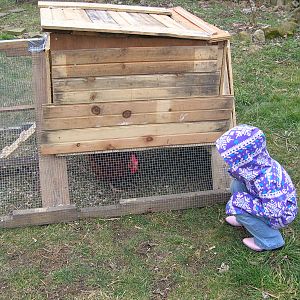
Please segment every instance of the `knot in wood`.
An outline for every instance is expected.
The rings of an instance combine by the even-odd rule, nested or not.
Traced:
[[[124,118],[128,118],[131,117],[132,112],[129,110],[125,110],[122,114],[122,115]]]
[[[97,95],[97,93],[92,93],[90,97],[90,100],[93,101],[94,101]]]
[[[91,110],[92,114],[97,115],[99,115],[101,112],[101,110],[99,106],[93,105],[95,106],[92,106]]]
[[[90,82],[94,82],[95,81],[95,77],[89,76],[91,77],[87,77],[87,81]]]
[[[79,146],[82,144],[78,143],[76,145],[77,147],[81,147]]]
[[[149,136],[147,136],[146,139],[147,142],[149,142],[153,141],[153,137]]]

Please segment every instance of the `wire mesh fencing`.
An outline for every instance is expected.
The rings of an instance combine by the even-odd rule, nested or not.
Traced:
[[[116,204],[125,199],[166,195],[212,190],[212,174],[210,154],[208,148],[203,146],[194,146],[192,147],[168,147],[148,149],[143,150],[133,149],[129,151],[124,151],[86,154],[71,156],[67,157],[68,174],[71,200],[79,207]]]
[[[9,213],[13,210],[41,207],[41,198],[39,184],[39,175],[37,153],[37,146],[35,132],[35,122],[34,101],[32,85],[32,63],[31,54],[23,47],[19,48],[9,47],[5,49],[0,50],[0,150],[0,215]]]

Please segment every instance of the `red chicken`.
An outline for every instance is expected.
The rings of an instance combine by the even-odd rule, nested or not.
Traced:
[[[128,180],[128,176],[129,178],[138,172],[139,162],[137,157],[134,153],[128,152],[116,152],[112,153],[91,154],[88,157],[90,165],[92,171],[99,180],[103,181],[107,181],[114,192],[118,190],[112,185],[123,180]]]

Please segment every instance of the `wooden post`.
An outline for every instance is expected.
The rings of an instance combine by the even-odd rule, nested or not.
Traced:
[[[216,146],[211,146],[211,164],[212,172],[213,186],[213,190],[221,190],[228,189],[230,186],[230,177],[228,173],[227,172],[228,167],[226,165],[223,159],[216,149]]]
[[[224,189],[229,188],[230,184],[230,177],[227,171],[227,166],[218,152],[215,146],[211,146],[211,161],[213,184],[213,190]],[[220,88],[220,96],[229,95],[233,95],[233,85],[232,70],[231,61],[230,42],[226,41],[224,44],[222,63],[221,69]],[[231,118],[230,126],[231,128],[236,125],[235,108],[234,103]]]
[[[228,72],[228,76],[230,95],[234,96],[233,80],[232,63],[231,58],[231,54],[230,41],[227,41],[227,58]],[[236,116],[235,109],[235,105],[233,102],[233,108],[231,122],[231,127],[237,126],[236,125]]]
[[[70,205],[66,159],[64,158],[52,155],[42,156],[39,148],[39,165],[40,183],[42,198],[42,207],[53,207],[63,205]],[[41,128],[43,119],[42,112],[42,104],[48,103],[51,95],[49,95],[50,90],[49,87],[49,73],[47,76],[47,62],[46,60],[47,56],[44,50],[41,52],[32,54],[33,74],[33,87],[35,96],[36,112],[36,130],[38,147],[40,147],[41,135]]]

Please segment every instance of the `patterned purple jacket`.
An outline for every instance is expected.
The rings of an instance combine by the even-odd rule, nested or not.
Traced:
[[[226,213],[231,215],[247,213],[261,217],[265,217],[272,228],[283,228],[295,219],[298,210],[297,206],[296,191],[290,177],[281,165],[275,160],[271,158],[266,148],[266,139],[264,133],[258,128],[247,125],[240,125],[233,128],[221,136],[216,143],[217,148],[224,160],[229,166],[229,172],[231,176],[245,184],[249,193],[242,192],[234,193],[231,197],[226,206]]]

